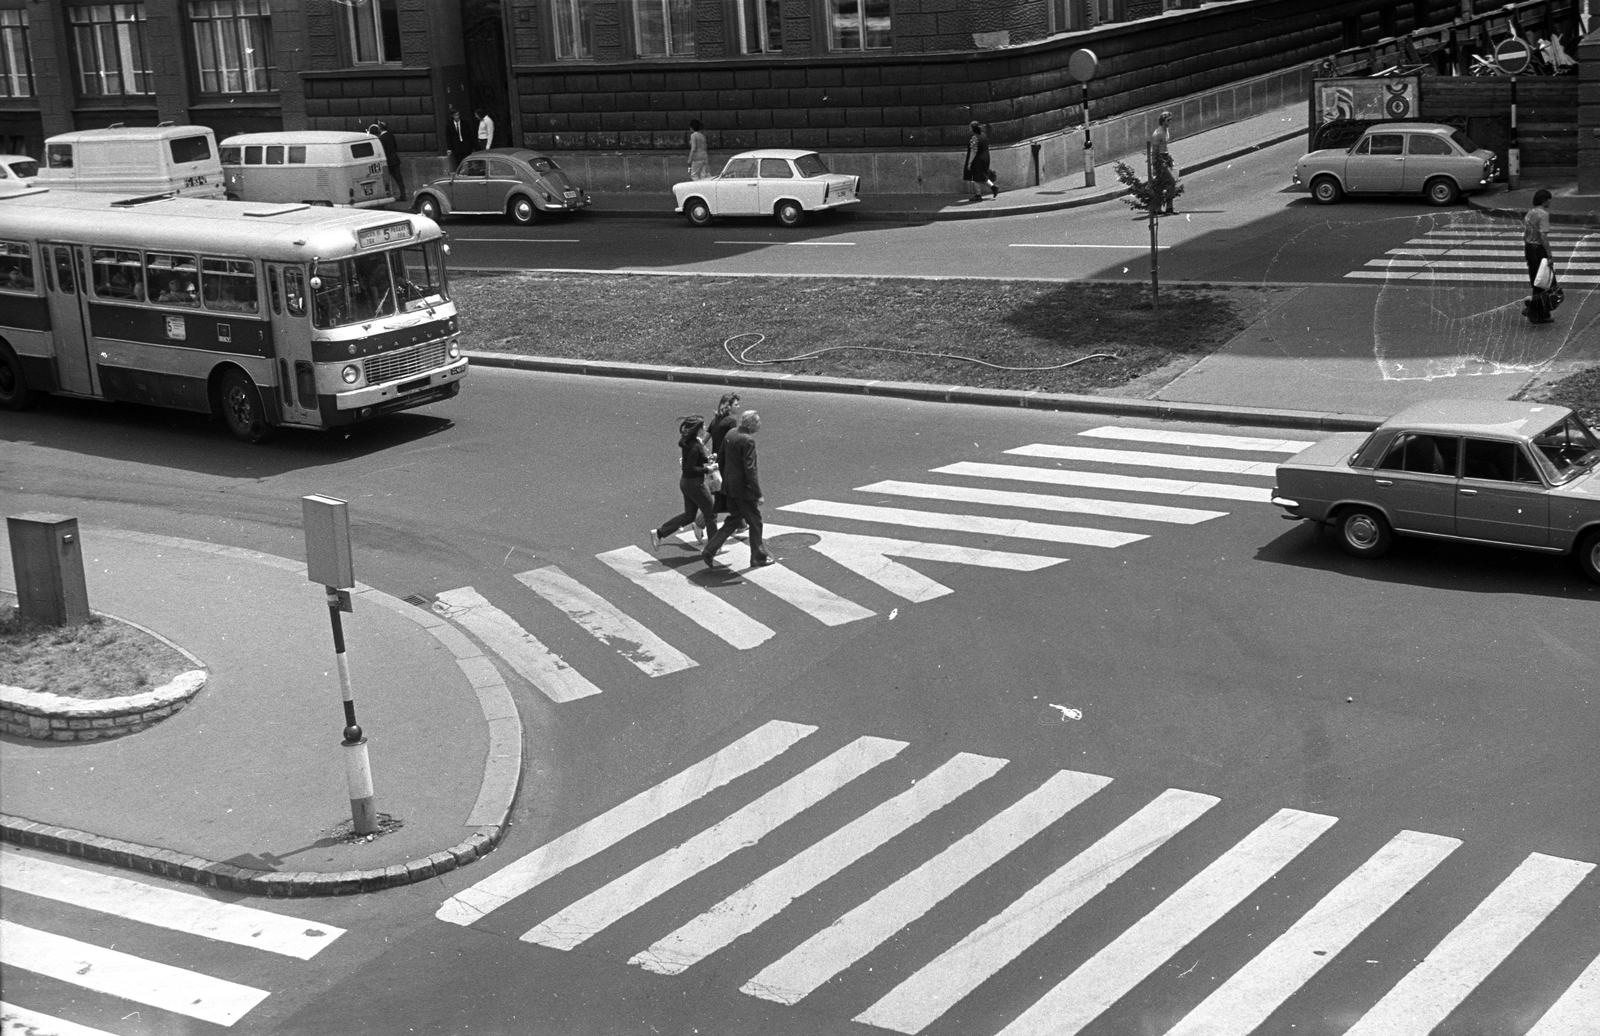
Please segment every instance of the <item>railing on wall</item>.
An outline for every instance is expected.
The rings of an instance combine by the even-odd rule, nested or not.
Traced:
[[[1525,0],[1459,19],[1449,25],[1417,30],[1405,35],[1383,39],[1372,45],[1343,50],[1327,59],[1322,70],[1323,77],[1396,74],[1433,74],[1462,76],[1482,73],[1483,65],[1474,59],[1492,56],[1496,42],[1515,36],[1531,43],[1553,34],[1560,36],[1566,52],[1576,55],[1578,12],[1576,0]]]

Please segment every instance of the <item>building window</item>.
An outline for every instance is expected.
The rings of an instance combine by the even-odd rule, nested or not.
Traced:
[[[743,53],[778,53],[782,51],[781,0],[738,0],[739,29]]]
[[[141,3],[103,4],[70,8],[70,14],[82,94],[89,97],[153,94],[152,73],[145,43],[145,4]]]
[[[276,89],[273,57],[269,0],[190,0],[189,9],[201,93],[209,94],[266,92]]]
[[[634,0],[634,22],[637,53],[642,57],[692,56],[694,52],[693,0]]]
[[[397,63],[401,61],[401,49],[398,0],[363,0],[361,3],[344,3],[347,41],[352,62],[356,64]]]
[[[851,51],[871,49],[889,49],[892,45],[890,26],[891,0],[828,0],[831,49],[835,51]]]
[[[555,55],[557,59],[586,59],[594,57],[592,33],[594,0],[551,0],[554,25]]]
[[[32,97],[34,92],[31,64],[31,54],[28,36],[28,12],[9,10],[0,12],[0,97]]]

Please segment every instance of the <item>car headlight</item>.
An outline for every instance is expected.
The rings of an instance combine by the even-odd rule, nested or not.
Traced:
[[[361,379],[361,369],[360,365],[351,363],[347,365],[342,369],[341,376],[344,383],[353,385]]]
[[[460,348],[458,339],[450,339],[447,348],[448,357],[453,360],[459,358],[460,354]]]

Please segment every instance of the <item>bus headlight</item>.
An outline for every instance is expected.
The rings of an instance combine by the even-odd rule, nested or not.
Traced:
[[[348,364],[343,369],[341,373],[342,379],[345,383],[353,385],[361,379],[361,367],[357,364]]]
[[[448,357],[453,360],[459,358],[460,354],[460,348],[458,339],[451,339],[448,344],[447,351]]]

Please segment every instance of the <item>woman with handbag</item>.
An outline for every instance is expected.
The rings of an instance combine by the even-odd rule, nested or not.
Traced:
[[[1548,189],[1540,189],[1533,195],[1531,207],[1524,220],[1524,235],[1525,255],[1533,294],[1524,310],[1530,322],[1537,324],[1552,322],[1554,318],[1550,314],[1550,295],[1555,286],[1552,254],[1549,235],[1550,219],[1548,208],[1552,195]]]
[[[648,533],[653,550],[658,550],[661,540],[686,526],[695,525],[696,540],[703,540],[706,530],[715,535],[717,528],[710,491],[713,481],[720,490],[720,476],[716,460],[711,455],[703,438],[704,418],[698,414],[680,420],[678,443],[681,457],[679,486],[684,505],[684,511]],[[697,515],[704,516],[705,530],[695,524]]]

